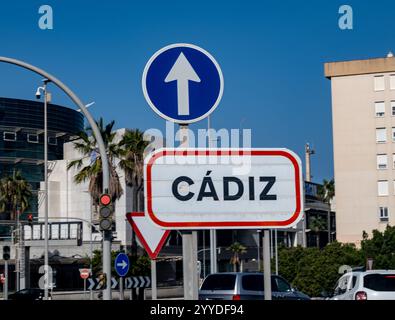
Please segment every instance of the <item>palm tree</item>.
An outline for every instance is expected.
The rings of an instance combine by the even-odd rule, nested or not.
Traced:
[[[127,185],[133,188],[133,210],[136,211],[143,210],[139,204],[137,200],[139,197],[139,193],[143,188],[143,177],[144,155],[145,148],[148,146],[148,141],[144,141],[144,133],[137,129],[130,129],[125,132],[121,141],[120,140],[119,146],[122,147],[122,158],[119,164],[124,171]]]
[[[311,217],[309,222],[309,226],[312,231],[316,233],[316,245],[318,249],[320,246],[320,232],[324,230],[326,230],[326,224],[325,219],[319,216],[314,216],[312,217]]]
[[[328,182],[325,178],[323,181],[322,187],[321,185],[318,189],[318,195],[321,200],[328,205],[327,218],[328,243],[332,242],[331,241],[331,234],[330,223],[331,209],[330,205],[332,200],[335,195],[335,190],[334,179],[329,180]]]
[[[14,170],[12,175],[4,177],[0,181],[0,212],[10,212],[10,220],[16,220],[18,216],[28,209],[30,199],[32,195],[31,186],[22,176],[20,171],[16,171]]]
[[[235,272],[237,272],[237,265],[241,264],[240,263],[240,255],[246,253],[247,251],[245,246],[238,242],[235,242],[226,249],[229,250],[233,253],[232,259],[231,257],[230,262],[233,266],[234,273]]]
[[[96,140],[90,127],[88,127],[83,131],[78,134],[79,139],[74,142],[74,148],[81,153],[83,157],[72,161],[68,164],[67,169],[76,168],[80,171],[74,176],[74,181],[78,184],[89,180],[89,185],[88,189],[91,195],[94,204],[97,205],[101,194],[103,193],[102,186],[103,175],[102,170],[102,161],[98,149]],[[115,140],[116,132],[113,132],[114,120],[105,125],[101,117],[96,123],[102,136],[108,157],[110,174],[110,182],[108,192],[112,198],[112,200],[116,200],[120,198],[123,192],[119,177],[116,171],[115,162],[118,159],[122,157],[122,150],[119,145]],[[84,159],[90,158],[90,163],[84,166]]]
[[[137,129],[128,129],[124,134],[122,139],[119,144],[122,149],[122,158],[119,164],[125,174],[126,184],[132,188],[132,211],[143,211],[143,181],[144,151],[148,144],[148,142],[144,140],[144,133]],[[137,244],[135,232],[132,232],[132,240],[131,253],[134,258],[137,258]]]

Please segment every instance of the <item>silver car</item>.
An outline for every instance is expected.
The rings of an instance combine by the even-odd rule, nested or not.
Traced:
[[[203,282],[199,291],[199,300],[264,300],[264,284],[263,273],[234,273],[217,273],[208,275]],[[272,300],[310,300],[310,298],[306,295],[292,287],[284,278],[273,274],[271,278],[272,294]]]
[[[371,270],[366,272],[358,271],[353,271],[345,274],[338,280],[333,293],[332,300],[395,300],[395,270]]]

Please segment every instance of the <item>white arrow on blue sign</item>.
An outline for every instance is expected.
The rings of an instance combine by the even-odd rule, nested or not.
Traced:
[[[149,60],[144,69],[142,80],[143,91],[145,98],[152,109],[159,115],[167,120],[182,124],[192,123],[203,119],[213,112],[218,105],[222,97],[224,84],[222,72],[219,65],[210,53],[200,47],[190,44],[173,44],[165,47],[156,52]]]
[[[115,261],[115,269],[119,276],[122,277],[123,277],[128,273],[129,269],[129,261],[128,256],[124,253],[120,253],[116,256]]]

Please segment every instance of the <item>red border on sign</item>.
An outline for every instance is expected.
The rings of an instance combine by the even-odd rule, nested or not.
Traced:
[[[144,237],[136,224],[133,220],[133,217],[141,217],[145,216],[145,212],[131,212],[126,214],[126,216],[129,222],[136,234],[141,243],[144,247],[151,259],[154,260],[158,257],[159,253],[166,241],[170,233],[170,230],[166,230],[160,241],[154,251],[151,251],[151,250]]]
[[[216,227],[284,227],[290,225],[299,217],[301,210],[301,203],[300,170],[298,162],[292,154],[284,150],[228,150],[224,149],[218,150],[193,150],[165,149],[154,154],[149,160],[146,166],[147,202],[147,211],[150,217],[156,224],[165,228],[171,228]],[[295,211],[290,219],[282,221],[264,221],[260,222],[256,221],[233,221],[201,222],[166,222],[161,220],[156,217],[152,209],[152,188],[151,184],[152,174],[152,167],[155,161],[161,157],[168,155],[175,156],[187,156],[192,155],[196,156],[201,155],[240,155],[263,156],[282,156],[288,158],[292,163],[294,167],[295,177],[296,203]]]

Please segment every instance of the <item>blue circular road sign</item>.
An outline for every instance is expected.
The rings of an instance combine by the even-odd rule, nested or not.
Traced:
[[[203,119],[213,112],[218,105],[222,97],[224,84],[222,72],[219,65],[210,53],[199,47],[191,44],[172,44],[161,49],[154,54],[149,60],[144,69],[142,80],[142,87],[145,98],[152,109],[159,115],[167,120],[182,124],[192,123]]]
[[[124,253],[120,253],[116,256],[115,261],[115,266],[114,266],[116,271],[120,277],[123,277],[128,273],[130,264],[129,261],[128,256]]]

